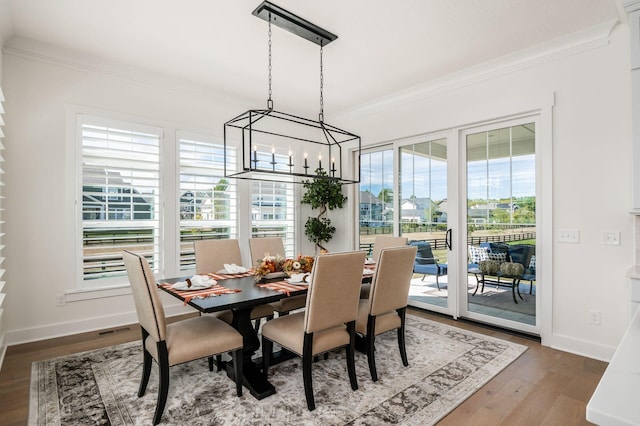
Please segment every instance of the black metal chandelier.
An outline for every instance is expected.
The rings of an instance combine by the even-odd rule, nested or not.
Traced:
[[[337,36],[265,0],[252,13],[269,23],[269,34],[268,97],[266,109],[251,109],[224,123],[224,167],[225,177],[241,179],[289,182],[300,183],[311,178],[322,178],[331,179],[347,184],[360,183],[360,164],[361,140],[359,136],[331,125],[324,121],[323,101],[323,47],[338,38]],[[271,85],[271,24],[281,27],[320,46],[320,113],[317,121],[274,110],[273,105]],[[242,145],[242,151],[231,157],[229,148]],[[353,148],[355,161],[351,163],[348,148]]]

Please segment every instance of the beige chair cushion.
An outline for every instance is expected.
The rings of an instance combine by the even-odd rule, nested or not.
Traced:
[[[262,331],[262,335],[270,340],[278,342],[280,345],[301,356],[303,351],[305,312],[299,312],[272,320],[263,325]],[[349,341],[349,335],[344,324],[314,333],[313,338],[313,355],[322,353],[337,347],[348,345]]]
[[[375,330],[375,335],[376,335],[401,327],[401,319],[395,310],[376,317]],[[359,304],[357,320],[356,321],[356,332],[357,332],[365,336],[367,335],[367,326],[369,311],[369,299],[361,299]]]
[[[372,254],[372,259],[377,263],[379,259],[380,251],[385,248],[406,246],[408,243],[408,238],[404,237],[384,236],[376,236],[373,247]]]
[[[165,339],[166,329],[165,314],[155,279],[148,262],[145,257],[126,251],[122,254],[128,276],[140,325],[149,333],[151,338],[157,342]]]
[[[380,254],[380,259],[376,268],[373,278],[370,297],[371,302],[370,313],[375,316],[401,308],[407,305],[408,296],[410,284],[413,273],[413,265],[417,250],[417,246],[407,246],[401,247],[383,249]]]
[[[237,349],[243,346],[243,338],[233,327],[212,316],[202,316],[181,321],[167,325],[166,341],[170,366],[197,359]],[[145,342],[145,347],[154,359],[158,360],[157,347],[156,342],[149,336]]]
[[[209,239],[205,240],[199,240],[194,242],[194,247],[196,263],[196,274],[205,274],[218,271],[224,268],[224,264],[231,264],[242,265],[242,258],[238,240],[234,239]]]
[[[366,254],[362,250],[353,252],[321,254],[315,259],[307,299],[304,331],[308,333],[329,329],[356,319],[357,310],[365,258]]]
[[[369,299],[361,299],[359,303],[356,325],[356,331],[363,335],[367,335],[367,324],[369,315],[375,316],[375,335],[401,327],[401,320],[395,309],[406,307],[410,283],[412,277],[414,260],[417,250],[417,246],[403,246],[405,247],[386,248],[381,250],[379,260],[372,281]]]
[[[267,253],[272,256],[279,255],[285,258],[285,250],[282,238],[278,237],[269,237],[267,238],[253,238],[249,239],[249,243],[252,265],[256,264],[258,260],[264,258]]]

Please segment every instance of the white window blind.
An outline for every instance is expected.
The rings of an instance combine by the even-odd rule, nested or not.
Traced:
[[[290,182],[256,181],[252,181],[252,200],[251,204],[252,230],[251,235],[253,238],[258,237],[282,237],[285,248],[285,255],[289,257],[293,256],[295,247],[294,234],[295,217],[294,212],[294,184]]]
[[[161,269],[159,252],[160,230],[160,145],[162,138],[162,129],[123,122],[116,122],[83,115],[78,120],[81,151],[81,204],[82,230],[82,276],[85,287],[97,282],[102,285],[126,275],[121,255],[122,250],[130,250],[145,255],[156,273]]]
[[[224,178],[224,145],[201,135],[196,135],[179,132],[177,136],[179,147],[179,194],[180,240],[180,270],[193,269],[195,262],[193,241],[203,239],[224,239],[237,238],[237,201],[235,180]],[[236,166],[236,151],[232,148],[227,148],[227,166],[233,170]]]

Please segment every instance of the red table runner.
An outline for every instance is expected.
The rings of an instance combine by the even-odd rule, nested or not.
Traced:
[[[298,284],[294,284],[284,281],[276,281],[278,282],[262,283],[257,284],[258,287],[266,288],[271,290],[278,291],[284,293],[289,296],[292,291],[298,291],[303,290],[308,288],[308,284],[304,283]]]
[[[216,284],[211,287],[200,290],[177,290],[172,288],[172,284],[167,283],[165,284],[159,284],[160,286],[181,297],[184,298],[184,303],[185,305],[194,298],[197,297],[201,298],[218,296],[224,294],[231,294],[236,293],[242,291],[238,289],[232,289]]]

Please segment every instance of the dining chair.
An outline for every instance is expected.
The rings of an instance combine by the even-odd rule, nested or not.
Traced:
[[[408,237],[380,236],[375,236],[374,243],[372,251],[372,257],[373,261],[377,263],[381,250],[385,248],[392,247],[397,247],[406,246],[408,243]],[[364,299],[368,298],[370,293],[371,285],[367,283],[364,283],[361,288],[360,298]]]
[[[144,395],[150,376],[152,360],[155,360],[159,367],[159,387],[156,408],[153,420],[154,425],[160,422],[167,399],[169,384],[169,371],[170,367],[190,361],[208,357],[210,370],[212,369],[212,356],[231,351],[236,381],[236,393],[238,397],[242,396],[242,358],[243,340],[242,335],[229,325],[213,316],[201,316],[167,324],[163,307],[155,279],[146,258],[125,250],[122,255],[129,279],[142,334],[143,360],[143,373],[138,392],[138,398]]]
[[[347,369],[352,389],[357,391],[358,387],[355,371],[354,353],[355,347],[355,323],[357,312],[359,291],[366,253],[361,251],[317,255],[311,275],[305,311],[291,314],[268,321],[262,328],[262,361],[263,375],[267,376],[274,341],[302,358],[304,390],[308,409],[315,410],[311,369],[314,357],[337,348],[346,348]]]
[[[265,254],[274,255],[278,254],[285,257],[285,250],[282,238],[278,237],[268,237],[264,238],[249,238],[250,255],[254,264],[259,260],[264,258]],[[286,315],[291,311],[298,309],[304,308],[306,301],[306,295],[299,295],[284,298],[277,302],[273,302],[270,304],[275,312],[277,312],[279,316]]]
[[[379,259],[371,285],[371,292],[370,297],[359,301],[355,332],[364,337],[369,369],[373,381],[378,381],[375,359],[375,336],[396,329],[400,354],[404,366],[408,366],[405,343],[405,318],[410,284],[413,272],[413,265],[417,250],[416,246],[384,248],[380,252]]]
[[[196,274],[205,274],[213,272],[217,272],[224,269],[224,264],[231,264],[242,265],[242,258],[239,243],[237,239],[207,239],[194,241],[194,247],[196,266]],[[251,313],[251,320],[255,320],[254,325],[257,333],[262,318],[271,319],[274,314],[274,307],[270,304],[263,304],[255,307]],[[230,324],[232,320],[232,313],[229,311],[224,311],[213,315]]]

